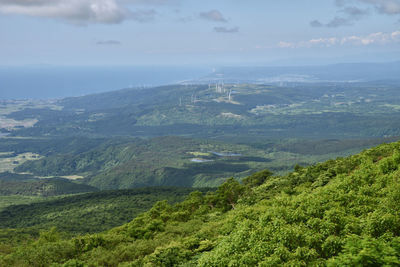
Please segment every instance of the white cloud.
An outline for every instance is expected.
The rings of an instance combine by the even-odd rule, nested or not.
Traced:
[[[94,23],[119,23],[125,19],[128,12],[127,10],[117,4],[115,0],[32,0],[28,1],[18,0],[13,1],[9,0],[0,0],[0,12],[4,14],[13,14],[62,19],[70,22],[79,24]]]
[[[400,39],[400,31],[394,31],[396,32],[392,32],[391,37],[396,40]]]
[[[341,43],[342,45],[346,44],[361,45],[382,44],[384,44],[397,41],[395,38],[391,38],[393,33],[389,33],[377,32],[378,33],[373,33],[366,36],[351,36],[342,38]]]
[[[326,38],[317,38],[306,41],[296,42],[287,42],[281,41],[276,45],[281,48],[286,48],[323,47],[341,46],[348,45],[359,45],[363,46],[377,44],[387,44],[400,42],[400,31],[395,31],[390,33],[378,32],[363,36],[355,36],[357,35],[343,37],[341,38],[336,37]]]
[[[363,9],[353,6],[348,6],[338,11],[343,15],[339,16],[336,16],[327,23],[323,23],[318,20],[314,20],[310,22],[310,26],[315,27],[322,27],[335,28],[345,26],[351,26],[355,23],[354,22],[359,20],[368,15],[369,12],[368,9]],[[336,4],[338,5],[345,4],[340,2]]]
[[[119,23],[126,19],[130,19],[140,22],[146,22],[154,20],[154,19],[157,14],[154,9],[146,10],[138,10],[132,11],[123,5],[125,4],[140,4],[145,2],[149,5],[164,4],[169,3],[171,0],[127,0],[123,1],[113,0],[0,0],[0,13],[7,14],[25,15],[29,16],[50,18],[62,20],[76,24],[84,24],[95,23],[112,24]]]
[[[282,41],[278,43],[278,47],[283,48],[295,48],[296,46],[296,44],[291,42],[288,42]]]
[[[339,41],[338,38],[332,37],[334,38],[324,38],[312,39],[307,42],[312,46],[318,45],[331,46],[336,45],[338,42]]]
[[[216,10],[211,10],[207,12],[201,12],[199,15],[200,18],[216,22],[227,22],[227,20],[220,11]]]
[[[377,11],[381,13],[389,15],[393,15],[400,14],[400,0],[335,0],[336,5],[340,7],[342,7],[348,4],[356,2],[367,4],[374,6]]]
[[[400,0],[358,0],[358,1],[374,5],[376,9],[380,12],[385,14],[392,15],[400,14]]]
[[[158,5],[178,5],[183,0],[118,0],[118,2],[130,4],[149,5],[153,6]]]

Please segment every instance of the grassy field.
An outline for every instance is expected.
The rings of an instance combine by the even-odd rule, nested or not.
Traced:
[[[0,130],[3,129],[8,131],[23,127],[23,128],[27,128],[32,127],[38,122],[38,118],[29,118],[20,120],[6,117],[12,113],[22,111],[29,108],[34,108],[56,110],[61,110],[62,108],[61,106],[57,106],[54,101],[38,100],[4,100],[0,102]]]
[[[2,152],[0,155],[0,173],[3,172],[13,172],[14,168],[15,168],[20,165],[27,161],[32,160],[37,160],[41,158],[42,157],[38,154],[30,152],[23,153],[16,155],[12,152]]]

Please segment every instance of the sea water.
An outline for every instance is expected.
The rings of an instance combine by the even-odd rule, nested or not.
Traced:
[[[178,83],[187,80],[193,80],[201,77],[211,72],[211,68],[205,67],[178,66],[170,67],[166,66],[160,67],[154,67],[148,66],[144,67],[118,66],[74,67],[46,66],[26,66],[22,67],[0,67],[0,99],[46,99],[85,95],[133,87],[147,87]]]

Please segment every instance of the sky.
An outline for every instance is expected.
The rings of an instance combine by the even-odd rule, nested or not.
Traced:
[[[326,64],[344,62],[383,62],[400,60],[400,0],[217,0],[0,0],[0,65],[80,65],[84,66],[125,65],[141,66],[146,65],[301,65]]]

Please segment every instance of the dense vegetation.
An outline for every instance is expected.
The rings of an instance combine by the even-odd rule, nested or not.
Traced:
[[[161,137],[148,140],[133,138],[124,141],[112,139],[81,153],[70,152],[58,153],[33,161],[28,161],[15,168],[15,172],[29,172],[39,176],[53,176],[80,175],[86,177],[82,182],[101,189],[117,189],[148,186],[170,186],[197,187],[214,186],[220,184],[224,178],[231,176],[244,177],[253,172],[271,166],[270,160],[267,153],[263,150],[244,145],[229,144],[215,141],[200,140],[178,137]],[[292,163],[288,162],[286,167],[292,167]],[[192,162],[193,159],[199,159],[201,162]],[[229,153],[235,153],[235,156],[229,156]],[[221,155],[215,153],[226,153]]]
[[[123,224],[129,222],[139,214],[151,208],[156,201],[165,200],[172,204],[183,200],[185,196],[194,190],[189,188],[147,188],[123,190],[105,191],[54,198],[50,199],[23,205],[8,206],[0,211],[0,228],[24,228],[29,227],[36,230],[43,229],[48,229],[55,227],[60,230],[71,234],[82,233],[92,233],[104,231]]]
[[[219,185],[227,178],[232,176],[239,180],[257,171],[267,168],[279,175],[285,174],[297,164],[304,166],[339,156],[346,156],[386,141],[395,141],[399,135],[400,111],[398,88],[396,82],[312,83],[291,83],[278,85],[264,84],[223,84],[215,79],[216,84],[172,85],[150,88],[133,88],[92,95],[48,101],[6,103],[1,113],[5,118],[22,122],[26,120],[37,121],[34,126],[25,128],[20,125],[9,129],[10,136],[0,138],[0,171],[13,171],[47,178],[61,176],[84,178],[80,182],[101,189],[123,189],[147,186],[213,187]],[[211,152],[230,154],[241,154],[234,157],[217,155]],[[36,153],[30,159],[22,153]],[[3,185],[4,189],[12,185]]]
[[[17,173],[31,173],[37,176],[81,176],[80,182],[102,189],[122,189],[147,186],[183,186],[204,187],[217,186],[230,176],[240,179],[260,170],[267,168],[279,174],[286,173],[293,168],[295,163],[307,165],[326,160],[333,157],[343,156],[358,152],[363,148],[378,144],[385,140],[394,140],[394,138],[378,139],[339,140],[335,139],[327,140],[315,140],[311,141],[298,139],[284,140],[257,139],[239,143],[234,138],[221,141],[195,139],[180,137],[159,137],[150,139],[130,138],[95,139],[84,138],[30,139],[5,138],[0,145],[0,152],[7,152],[14,148],[17,153],[33,152],[44,156],[12,166]]]
[[[68,194],[72,194],[90,192],[98,191],[98,189],[94,187],[88,185],[75,183],[67,179],[62,178],[42,179],[38,179],[31,175],[24,175],[12,173],[4,172],[6,173],[0,173],[0,196],[16,195],[33,196],[52,196]]]
[[[318,83],[290,84],[286,86],[243,84],[229,84],[222,88],[215,89],[215,85],[174,85],[141,89],[127,89],[119,91],[66,99],[55,102],[61,109],[41,108],[25,109],[6,115],[10,118],[19,120],[30,119],[39,119],[34,127],[14,130],[12,134],[19,136],[100,136],[104,137],[117,136],[142,136],[146,137],[172,135],[185,135],[204,138],[214,138],[230,136],[262,136],[275,137],[334,138],[399,136],[399,101],[398,86],[389,82],[377,83]]]
[[[400,142],[367,150],[358,155],[329,161],[308,167],[295,166],[295,171],[285,176],[272,176],[269,171],[259,172],[243,180],[242,184],[230,178],[215,191],[204,194],[194,191],[181,203],[170,205],[165,201],[157,202],[149,211],[142,214],[129,223],[100,234],[78,236],[70,240],[54,229],[41,233],[39,237],[30,239],[27,244],[18,245],[18,240],[11,244],[3,243],[0,250],[0,265],[9,266],[193,266],[280,266],[400,266],[400,182]],[[24,231],[14,236],[28,235]]]

